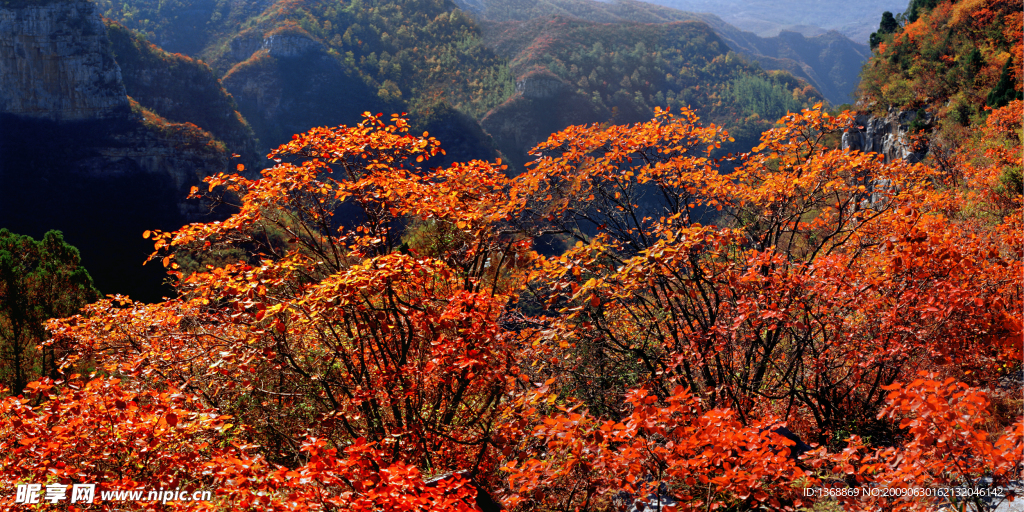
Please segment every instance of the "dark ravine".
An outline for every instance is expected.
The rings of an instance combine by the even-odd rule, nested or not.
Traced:
[[[16,232],[38,237],[50,229],[62,230],[68,242],[79,248],[85,264],[102,293],[123,293],[142,300],[157,300],[171,291],[160,287],[165,272],[157,265],[142,266],[153,245],[140,237],[146,229],[176,229],[184,222],[206,218],[201,204],[183,200],[187,191],[181,180],[194,183],[199,175],[225,170],[228,162],[226,156],[176,147],[174,142],[132,118],[62,122],[5,115],[0,115],[0,123],[4,128],[0,134],[0,225]]]

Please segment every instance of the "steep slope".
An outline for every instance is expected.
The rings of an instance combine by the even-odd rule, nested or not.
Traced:
[[[393,106],[377,96],[377,91],[363,81],[356,70],[349,68],[327,53],[325,47],[300,29],[293,32],[279,32],[268,37],[266,45],[230,69],[224,76],[223,83],[237,100],[242,114],[250,121],[261,138],[271,145],[284,143],[293,134],[303,132],[311,127],[338,124],[355,112],[401,110],[401,104]]]
[[[230,151],[240,154],[249,164],[257,160],[257,145],[252,129],[238,111],[235,103],[207,64],[180,54],[171,54],[146,41],[140,39],[124,26],[109,20],[106,25],[114,57],[123,72],[122,77],[127,94],[143,106],[172,122],[190,122],[208,131],[227,146]]]
[[[881,112],[890,107],[905,109],[923,108],[934,111],[940,118],[951,119],[963,124],[984,113],[984,106],[994,106],[997,97],[1009,90],[1021,90],[1021,66],[1024,61],[1021,48],[1023,3],[1019,0],[988,0],[984,1],[942,1],[930,9],[920,8],[915,20],[897,28],[894,33],[885,34],[864,70],[864,79],[861,85],[861,102],[876,112]],[[1000,86],[1003,90],[989,98]]]
[[[130,293],[144,299],[159,299],[163,269],[140,266],[151,246],[139,237],[144,229],[172,227],[202,217],[205,210],[199,203],[184,200],[189,189],[205,175],[225,171],[230,153],[211,134],[190,123],[172,123],[138,105],[127,96],[121,70],[111,52],[106,29],[93,3],[81,1],[24,4],[0,6],[0,130],[0,225],[37,237],[49,229],[62,229],[70,243],[78,246],[100,289],[108,293]]]
[[[129,2],[110,0],[95,0],[104,18],[115,20],[140,33],[148,40],[167,51],[199,57],[207,46],[215,45],[238,30],[239,25],[268,7],[273,2],[265,0],[239,1],[149,0],[133,0]]]

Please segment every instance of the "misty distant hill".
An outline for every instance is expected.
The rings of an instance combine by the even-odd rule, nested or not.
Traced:
[[[715,14],[729,24],[764,37],[776,36],[782,31],[795,31],[807,36],[816,36],[833,29],[860,44],[867,44],[870,33],[877,30],[880,17],[883,11],[903,12],[907,9],[908,0],[868,0],[846,4],[821,0],[651,0],[652,3],[680,10]]]

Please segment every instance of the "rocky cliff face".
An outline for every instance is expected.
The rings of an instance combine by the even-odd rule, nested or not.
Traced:
[[[231,39],[228,52],[221,60],[232,65],[236,63],[244,61],[263,48],[265,40],[261,32],[250,29],[239,33],[235,38]]]
[[[225,149],[206,132],[190,124],[178,124],[133,107],[127,94],[120,68],[113,55],[107,29],[98,12],[96,5],[90,2],[52,2],[48,3],[0,8],[0,114],[16,123],[18,119],[56,122],[50,129],[60,131],[88,126],[89,143],[82,147],[81,155],[90,155],[81,162],[65,161],[66,168],[83,170],[92,169],[101,174],[118,162],[129,158],[135,171],[168,175],[184,197],[189,187],[200,180],[195,171],[216,172],[226,167]],[[171,80],[171,71],[159,68],[159,61],[148,67],[143,66],[135,80]],[[181,137],[189,137],[190,145],[182,145]],[[150,157],[158,154],[164,157],[157,159]]]
[[[915,124],[926,125],[931,123],[931,115],[925,114],[919,119],[918,111],[903,111],[892,109],[884,116],[858,115],[855,120],[855,126],[842,135],[842,148],[884,154],[887,161],[905,160],[911,162],[918,162],[926,155],[927,148],[914,147],[911,136]]]
[[[191,186],[199,184],[203,176],[227,170],[229,151],[209,133],[189,122],[173,123],[136,104],[128,97],[120,68],[112,53],[106,29],[93,3],[61,1],[31,5],[4,3],[0,10],[0,225],[37,237],[50,228],[64,231],[66,239],[78,247],[99,288],[106,293],[129,293],[143,300],[158,300],[162,269],[143,269],[140,264],[153,246],[139,236],[146,229],[174,229],[205,214],[204,206],[185,199]],[[161,80],[168,77],[155,70],[150,79]]]
[[[325,47],[320,43],[309,38],[298,35],[288,34],[281,34],[277,35],[271,35],[264,40],[263,46],[271,56],[278,57],[299,57],[311,53],[324,51]]]
[[[79,120],[115,117],[129,113],[128,103],[119,68],[110,54],[105,27],[94,3],[83,1],[30,5],[17,8],[0,8],[0,111],[21,116],[59,120]]]

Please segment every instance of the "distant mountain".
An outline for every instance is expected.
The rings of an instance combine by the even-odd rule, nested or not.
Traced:
[[[868,49],[833,32],[809,38],[791,32],[769,39],[738,30],[712,15],[694,14],[632,0],[610,3],[587,0],[460,0],[459,8],[446,0],[259,1],[209,4],[199,0],[98,0],[107,14],[171,50],[186,51],[211,63],[266,150],[315,125],[353,124],[362,112],[410,112],[415,129],[429,131],[452,149],[449,159],[486,158],[499,150],[510,163],[523,164],[530,146],[573,122],[633,122],[650,118],[655,106],[693,107],[708,121],[726,125],[737,137],[736,149],[743,149],[780,115],[824,99],[836,104],[847,102]]]
[[[728,48],[759,64],[766,70],[783,70],[807,81],[834,105],[850,103],[859,78],[860,69],[870,53],[868,45],[857,43],[834,31],[816,30],[817,34],[809,37],[795,31],[785,31],[773,37],[763,37],[739,29],[713,14],[688,12],[649,3],[631,0],[608,2],[592,0],[455,0],[460,6],[486,22],[524,21],[552,16],[574,18],[599,23],[664,23],[684,21],[701,22],[711,27]]]
[[[317,126],[357,123],[363,112],[409,112],[415,129],[429,131],[449,146],[448,160],[497,157],[493,144],[475,121],[514,93],[514,81],[504,61],[483,45],[478,24],[447,0],[385,1],[273,1],[263,0],[213,3],[203,0],[98,0],[107,17],[115,19],[170,51],[181,51],[209,62],[237,103],[239,110],[250,123],[265,150],[289,140],[292,134]]]
[[[908,0],[866,0],[852,4],[844,4],[819,0],[651,0],[652,3],[680,10],[715,14],[729,24],[764,37],[776,36],[783,31],[799,32],[808,37],[819,35],[830,30],[835,30],[859,44],[867,44],[870,33],[877,29],[882,12],[889,11],[894,13],[906,11]]]

